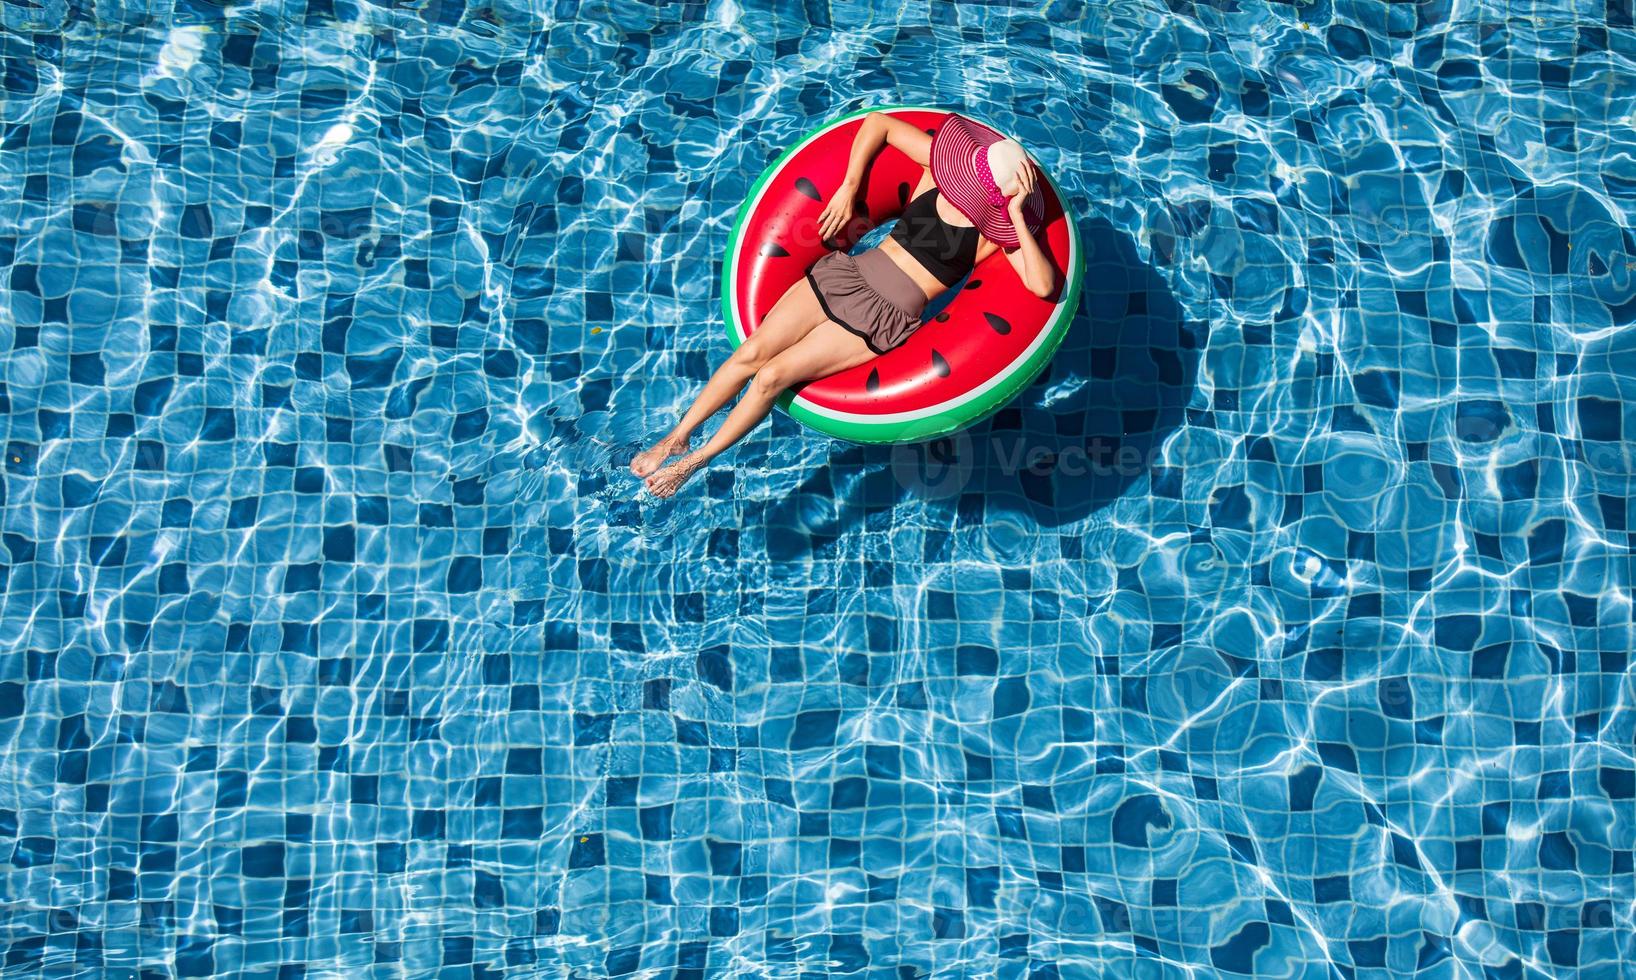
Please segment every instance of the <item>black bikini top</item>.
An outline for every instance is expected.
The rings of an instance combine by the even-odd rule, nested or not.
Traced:
[[[890,237],[897,241],[927,270],[946,286],[952,286],[973,269],[980,232],[975,226],[959,226],[950,224],[939,216],[936,205],[938,190],[935,186],[911,201],[890,233]]]

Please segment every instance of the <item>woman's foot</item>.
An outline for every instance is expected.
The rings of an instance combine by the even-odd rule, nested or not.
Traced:
[[[680,436],[673,433],[663,438],[651,448],[639,454],[633,459],[630,468],[634,475],[644,478],[654,473],[664,460],[687,451],[690,440],[685,436]]]
[[[696,470],[702,466],[706,460],[697,454],[690,454],[671,463],[646,479],[646,487],[655,497],[666,498],[671,496],[686,483]]]

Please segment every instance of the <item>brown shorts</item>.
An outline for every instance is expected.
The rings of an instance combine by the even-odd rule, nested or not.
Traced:
[[[842,251],[831,252],[814,263],[807,276],[826,315],[846,329],[863,338],[873,353],[882,354],[902,344],[921,324],[921,314],[928,301],[922,288],[877,247],[855,256]]]

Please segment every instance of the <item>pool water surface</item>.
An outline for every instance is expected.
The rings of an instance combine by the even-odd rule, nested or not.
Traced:
[[[0,937],[4,977],[1620,977],[1636,973],[1631,424],[1636,427],[1636,43],[1630,3],[1159,2],[1002,4],[297,2],[237,5],[40,0],[0,6]],[[816,437],[778,414],[668,503],[646,497],[624,467],[672,422],[727,353],[719,297],[721,251],[750,183],[791,141],[838,114],[894,102],[962,108],[1013,132],[1051,172],[1077,219],[1089,275],[1073,328],[1045,375],[996,417],[931,447],[862,447]]]

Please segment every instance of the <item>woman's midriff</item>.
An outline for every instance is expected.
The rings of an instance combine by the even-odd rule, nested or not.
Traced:
[[[907,275],[920,287],[927,297],[928,301],[946,289],[947,287],[908,253],[902,245],[894,239],[886,237],[875,247],[886,255]]]

